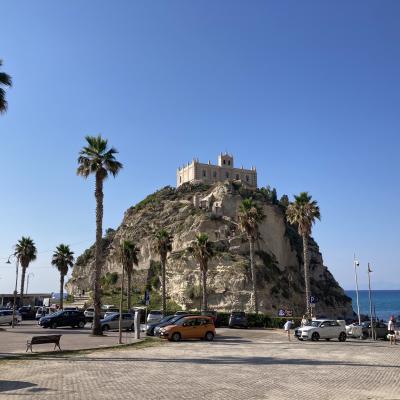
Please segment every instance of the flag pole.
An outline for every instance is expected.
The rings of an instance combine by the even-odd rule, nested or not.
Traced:
[[[370,315],[371,331],[371,335],[373,340],[375,340],[375,335],[373,323],[372,308],[372,303],[371,288],[371,284],[370,275],[372,271],[370,267],[370,263],[368,263],[368,274],[369,292],[369,303]]]
[[[353,259],[354,265],[355,274],[356,292],[357,310],[359,325],[361,325],[361,320],[359,302],[359,293],[358,284],[357,267],[359,266],[359,262],[356,259],[354,253],[354,261]]]

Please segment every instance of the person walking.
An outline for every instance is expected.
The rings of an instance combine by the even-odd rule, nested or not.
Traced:
[[[306,315],[303,315],[301,322],[301,327],[305,327],[304,326],[308,325],[308,318],[307,320]]]
[[[392,315],[388,323],[388,334],[390,342],[390,345],[396,345],[395,326],[395,320],[393,315]]]
[[[290,332],[291,329],[293,324],[293,321],[289,320],[287,320],[284,326],[285,333],[286,331],[288,336],[288,341],[291,341]]]

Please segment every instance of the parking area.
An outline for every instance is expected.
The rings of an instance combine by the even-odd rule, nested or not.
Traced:
[[[193,341],[184,341],[177,343],[164,342],[156,347],[96,351],[89,354],[39,358],[27,360],[0,361],[0,398],[59,399],[265,399],[387,399],[400,399],[400,346],[390,346],[388,342],[376,342],[349,340],[343,343],[336,341],[302,342],[295,340],[288,342],[283,332],[266,330],[240,330],[218,329],[215,342]],[[72,336],[84,335],[76,332]]]
[[[91,348],[107,347],[117,345],[118,341],[118,332],[112,331],[108,331],[103,337],[94,337],[90,336],[90,324],[86,324],[85,329],[74,329],[69,327],[52,329],[39,327],[36,321],[24,321],[19,325],[14,328],[3,326],[5,331],[0,332],[0,358],[3,356],[9,356],[15,353],[25,352],[26,348],[26,342],[36,335],[51,335],[58,334],[62,335],[61,342],[61,348],[64,350],[77,350]],[[134,333],[130,331],[123,331],[123,339],[124,343],[135,343]],[[51,351],[55,345],[49,344],[44,344],[33,347],[35,352]]]

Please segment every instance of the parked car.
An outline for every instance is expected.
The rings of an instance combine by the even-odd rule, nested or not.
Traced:
[[[39,321],[39,325],[45,328],[49,327],[54,329],[58,327],[70,326],[73,328],[75,327],[84,328],[86,322],[84,314],[82,311],[68,311],[62,310],[46,316],[42,317]]]
[[[146,324],[146,334],[150,336],[154,336],[154,331],[156,327],[161,325],[165,326],[167,326],[162,324],[169,324],[169,322],[177,317],[176,315],[169,315],[164,317],[160,320],[161,321]]]
[[[89,307],[84,311],[84,315],[86,320],[86,322],[92,322],[94,317],[94,309],[93,307]]]
[[[347,338],[345,325],[344,321],[332,320],[321,319],[319,320],[314,320],[308,325],[295,329],[295,336],[300,340],[310,340],[317,341],[320,339],[324,339],[328,340],[333,339],[337,339],[343,343]]]
[[[114,313],[106,318],[105,318],[100,321],[101,325],[103,331],[114,330],[118,330],[119,328],[119,313]],[[122,329],[130,330],[134,331],[134,315],[133,315],[129,313],[122,313]]]
[[[363,333],[362,332],[362,326],[357,323],[352,323],[348,325],[346,325],[346,333],[347,337],[355,338],[359,338],[362,337]]]
[[[177,314],[179,315],[174,315],[172,319],[168,321],[162,322],[157,323],[157,324],[154,329],[154,336],[160,336],[160,332],[163,327],[176,323],[179,320],[186,316],[195,316],[192,314]]]
[[[388,327],[386,323],[378,321],[373,321],[373,328],[374,334],[377,339],[386,339],[387,337],[388,331]],[[366,338],[372,337],[371,330],[371,323],[370,321],[366,321],[361,323],[362,331],[362,335],[363,339],[368,339]]]
[[[7,325],[12,325],[13,315],[13,311],[8,309],[3,309],[1,310],[0,311],[0,325],[9,324]],[[20,313],[16,310],[15,313],[14,322],[17,324],[22,322],[22,317]]]
[[[30,306],[23,306],[18,309],[18,311],[21,315],[23,320],[28,320],[35,319],[36,313],[35,309],[29,305]]]
[[[114,314],[119,313],[119,309],[117,308],[111,308],[107,310],[104,314],[102,318],[104,319],[109,317],[110,316]]]
[[[229,328],[241,327],[242,328],[248,328],[248,324],[247,317],[245,313],[246,312],[238,311],[234,311],[230,313],[229,322]]]
[[[52,309],[48,307],[42,306],[44,307],[38,307],[36,311],[36,315],[35,318],[36,320],[40,320],[40,318],[44,316],[49,315],[55,312],[54,309]]]
[[[79,311],[79,308],[77,307],[64,307],[63,310],[66,311]]]
[[[147,319],[147,323],[152,323],[159,322],[162,318],[162,311],[158,310],[151,310],[148,314]]]
[[[214,323],[212,318],[208,316],[185,316],[173,324],[167,326],[160,329],[160,337],[173,341],[179,341],[182,339],[205,339],[209,341],[213,340],[215,336],[215,328]]]

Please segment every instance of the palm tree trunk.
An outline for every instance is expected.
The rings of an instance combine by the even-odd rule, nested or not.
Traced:
[[[165,269],[166,259],[167,258],[162,256],[161,259],[162,279],[162,311],[164,317],[166,314],[166,271]]]
[[[311,315],[310,298],[309,277],[308,253],[308,239],[307,235],[303,235],[303,249],[304,255],[303,253],[304,269],[305,286],[306,304],[306,312],[308,317],[312,316]]]
[[[128,312],[131,308],[131,286],[132,272],[128,270],[127,271],[127,279],[128,277],[127,286],[127,302]]]
[[[207,289],[207,268],[203,266],[202,271],[202,311],[206,311],[208,308]]]
[[[63,298],[64,282],[64,276],[61,272],[60,275],[60,309],[63,310]]]
[[[258,299],[256,285],[256,276],[254,264],[254,241],[251,237],[249,240],[250,250],[250,262],[252,281],[253,301],[253,305],[255,313],[257,314],[258,312]]]
[[[96,186],[95,190],[96,206],[96,234],[95,257],[94,286],[94,316],[92,330],[92,335],[102,335],[102,331],[100,323],[101,303],[100,283],[101,273],[102,244],[102,230],[103,208],[103,179],[98,171],[96,174]]]
[[[122,315],[123,303],[124,285],[124,273],[125,269],[123,265],[122,267],[121,288],[120,302],[119,311],[119,344],[122,344]]]
[[[21,285],[20,288],[20,302],[19,306],[23,306],[23,299],[24,287],[26,271],[26,267],[23,267],[22,265]]]

